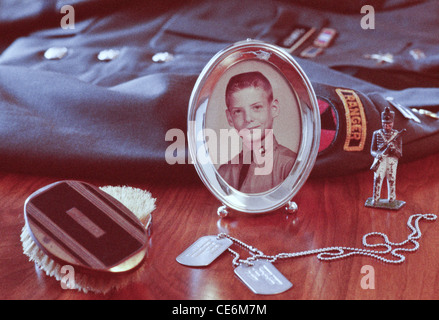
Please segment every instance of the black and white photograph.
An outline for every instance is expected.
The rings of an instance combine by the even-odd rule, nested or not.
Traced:
[[[230,186],[244,193],[258,193],[267,191],[281,184],[286,178],[292,169],[299,149],[301,134],[301,124],[300,113],[296,95],[290,85],[279,73],[266,63],[249,61],[239,63],[230,68],[218,83],[208,106],[206,118],[206,127],[213,129],[217,132],[217,141],[216,154],[219,174]],[[238,154],[231,152],[235,150],[241,150]]]

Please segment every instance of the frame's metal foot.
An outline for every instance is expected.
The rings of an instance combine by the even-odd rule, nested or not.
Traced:
[[[293,201],[289,201],[286,206],[285,208],[287,212],[288,213],[292,214],[297,212],[298,211],[298,207],[297,203]]]
[[[217,212],[218,216],[222,218],[227,217],[229,213],[228,209],[226,205],[224,205],[220,206],[217,210]]]

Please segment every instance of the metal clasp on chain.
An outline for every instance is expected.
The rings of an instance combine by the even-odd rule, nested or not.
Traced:
[[[253,266],[253,261],[255,261],[264,257],[266,257],[263,252],[258,249],[243,242],[224,233],[222,233],[218,235],[218,239],[225,238],[227,238],[231,240],[235,243],[246,249],[250,252],[251,256],[246,259],[240,259],[240,257],[239,253],[234,250],[228,247],[228,251],[234,256],[234,258],[232,262],[235,267],[239,266],[241,264],[245,264],[248,266]]]

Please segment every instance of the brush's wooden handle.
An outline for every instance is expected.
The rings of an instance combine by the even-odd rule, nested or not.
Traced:
[[[77,181],[61,181],[48,186],[37,191],[28,198],[25,204],[25,214],[26,224],[34,240],[43,251],[60,264],[68,264],[91,270],[117,273],[132,270],[145,258],[148,237],[144,227],[136,216],[118,201],[95,186]]]

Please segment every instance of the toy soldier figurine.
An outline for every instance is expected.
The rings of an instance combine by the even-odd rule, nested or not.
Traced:
[[[395,114],[387,106],[381,116],[382,124],[382,129],[375,131],[373,134],[371,149],[371,155],[375,158],[371,168],[374,172],[374,178],[373,197],[368,199],[365,204],[368,207],[382,208],[398,210],[406,203],[403,201],[396,200],[396,176],[398,161],[402,154],[402,140],[401,136],[406,130],[397,131],[393,129]],[[380,199],[382,184],[386,177],[387,182],[388,200]]]

